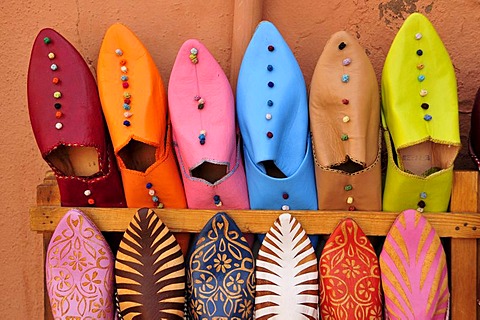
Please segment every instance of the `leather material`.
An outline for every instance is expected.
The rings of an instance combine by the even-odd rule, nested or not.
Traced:
[[[54,319],[62,320],[75,319],[97,319],[112,320],[115,314],[113,298],[114,294],[114,280],[113,276],[114,258],[109,246],[95,224],[81,210],[73,209],[67,212],[57,225],[47,249],[45,269],[46,275],[46,286]]]
[[[376,159],[371,165],[360,171],[350,174],[340,170],[326,168],[316,165],[315,170],[318,195],[318,207],[324,210],[337,210],[352,211],[356,210],[365,211],[382,211],[382,205],[381,165],[381,151],[379,147]]]
[[[382,304],[380,282],[380,268],[378,259],[372,245],[358,224],[353,219],[344,219],[334,230],[327,241],[320,257],[319,265],[320,281],[320,310],[322,319],[382,319]]]
[[[397,217],[386,237],[380,257],[381,278],[385,299],[385,305],[386,319],[411,320],[425,319],[441,320],[448,319],[450,294],[448,287],[448,274],[446,256],[439,236],[424,216],[414,210],[406,210]]]
[[[278,318],[283,319],[309,319],[314,320],[318,319],[318,276],[317,261],[314,249],[305,231],[297,220],[286,212],[278,217],[264,239],[258,253],[256,271],[255,317],[257,320]]]
[[[219,212],[209,220],[196,239],[189,256],[187,267],[187,298],[190,313],[194,319],[243,319],[248,320],[253,319],[255,288],[255,277],[254,273],[255,265],[254,258],[249,246],[235,222],[225,212]]]
[[[245,157],[245,164],[247,175],[247,183],[250,196],[250,205],[252,209],[264,209],[281,210],[284,205],[288,206],[289,210],[317,210],[317,200],[315,188],[315,181],[314,172],[312,172],[313,162],[311,141],[309,140],[307,151],[302,162],[294,173],[290,176],[286,178],[277,178],[266,175],[255,164],[251,158],[249,152],[245,149],[244,155]]]
[[[429,140],[442,144],[448,144],[456,148],[460,147],[458,112],[457,87],[453,66],[446,49],[434,28],[424,15],[417,13],[413,13],[407,18],[394,39],[386,59],[382,75],[382,86],[383,112],[396,149],[400,149],[422,141]],[[427,122],[423,119],[426,114],[432,115],[432,120]],[[416,79],[417,75],[424,75],[426,79],[421,82]],[[429,109],[425,110],[420,107],[425,102],[429,104]],[[419,94],[422,89],[427,90],[427,95],[423,97]],[[415,36],[418,32],[422,35],[422,39],[416,40]],[[422,50],[422,56],[415,54],[418,49]],[[425,66],[420,70],[416,67],[420,64]],[[454,157],[450,161],[453,165]]]
[[[448,207],[453,177],[453,163],[460,149],[458,110],[455,73],[447,52],[441,40],[433,27],[426,17],[418,13],[414,13],[407,18],[394,40],[386,59],[382,75],[382,112],[388,156],[388,162],[383,201],[383,209],[387,211],[398,211],[418,207],[420,211],[446,211]]]
[[[167,114],[167,97],[162,79],[150,54],[133,32],[123,25],[118,23],[111,26],[106,32],[100,50],[97,68],[97,75],[99,91],[103,110],[112,139],[115,153],[122,177],[126,200],[128,207],[151,207],[186,208],[186,201],[182,183],[173,150],[172,143],[170,120]],[[121,158],[120,151],[138,159],[143,155],[137,154],[134,148],[130,149],[128,145],[136,141],[142,143],[154,149],[154,158],[145,171],[130,167]],[[190,238],[188,233],[175,235],[185,255],[186,254]],[[124,125],[124,121],[129,121],[129,126]],[[130,116],[125,116],[125,112],[130,112]],[[128,87],[124,87],[126,82]]]
[[[161,221],[153,210],[146,208],[142,208],[137,211],[125,232],[116,255],[115,270],[115,277],[117,288],[120,313],[124,319],[175,319],[180,320],[184,318],[185,289],[185,270],[184,259],[179,245],[166,225]]]
[[[319,209],[330,210],[381,210],[381,166],[380,162],[381,148],[379,91],[374,69],[364,50],[353,36],[343,30],[331,35],[317,63],[312,79],[309,104],[310,125],[314,149],[318,204]],[[356,164],[357,170],[350,172],[339,169],[339,165],[345,164],[350,161]],[[348,75],[348,80],[341,78]]]
[[[373,67],[363,48],[353,36],[344,31],[339,31],[330,37],[317,63],[312,79],[310,91],[309,110],[312,135],[316,161],[320,166],[327,167],[338,165],[347,161],[347,158],[365,167],[369,166],[376,160],[379,146],[380,111],[379,92],[377,80]],[[349,79],[347,82],[342,82],[342,75],[348,75]],[[343,141],[341,138],[342,134],[348,134],[348,140]],[[350,59],[350,63],[346,65],[342,64],[345,59]],[[338,49],[341,43],[347,44],[342,50]],[[342,121],[345,116],[350,117],[348,122]],[[342,103],[344,99],[348,100],[348,104]]]
[[[272,23],[265,21],[259,24],[244,55],[239,74],[237,89],[237,109],[238,119],[244,144],[245,165],[251,209],[281,209],[285,204],[291,209],[317,209],[313,162],[310,136],[308,130],[308,106],[304,79],[295,57],[279,32]],[[272,161],[286,177],[278,178],[267,175],[263,161]],[[273,134],[272,139],[267,136],[268,131]],[[267,113],[272,116],[270,120],[266,119]],[[272,106],[267,105],[270,99]],[[282,197],[285,192],[288,198]],[[270,81],[274,87],[268,86]],[[271,65],[271,72],[267,67]]]
[[[317,204],[311,140],[308,130],[308,109],[305,82],[299,66],[288,45],[274,25],[267,21],[263,21],[258,26],[245,52],[239,72],[237,87],[237,115],[244,145],[245,166],[250,204],[251,209],[273,209],[280,210],[308,209],[317,210]],[[270,161],[281,174],[269,174]],[[316,236],[310,236],[315,247],[318,240]],[[261,235],[259,241],[264,241]]]
[[[480,158],[479,160],[480,152],[480,88],[477,92],[472,110],[471,117],[471,125],[469,135],[468,148],[469,146],[469,153],[474,163],[480,171]]]
[[[167,115],[167,105],[166,94],[161,77],[148,51],[134,34],[127,28],[120,24],[114,24],[107,30],[100,50],[97,71],[99,90],[103,109],[124,183],[125,193],[128,207],[151,207],[155,206],[146,184],[151,183],[160,200],[166,207],[177,208],[184,208],[186,204],[180,177],[173,153],[170,125]],[[136,170],[128,169],[117,153],[133,139],[155,148],[155,162],[143,172]],[[123,114],[127,111],[123,108],[125,92],[130,94],[130,104],[132,116],[128,119]],[[121,72],[121,60],[124,60],[128,72]],[[129,81],[122,81],[120,76],[127,76]],[[123,82],[128,82],[129,88],[122,87]],[[131,126],[125,126],[123,121],[130,121]],[[117,48],[123,52],[121,56],[116,54]]]
[[[309,138],[308,131],[308,111],[307,98],[304,78],[295,57],[279,32],[272,23],[265,21],[259,24],[245,52],[239,72],[237,88],[237,111],[239,124],[245,148],[249,153],[252,160],[261,171],[265,171],[261,162],[271,160],[287,177],[294,174],[304,159]],[[270,121],[266,119],[266,113],[273,115]],[[268,138],[267,132],[273,133],[273,138]],[[272,101],[273,105],[268,107],[268,100]],[[273,50],[269,51],[268,47],[272,46]],[[272,71],[267,69],[270,64]],[[274,86],[268,87],[269,82]]]
[[[190,39],[183,44],[179,51],[170,76],[168,92],[169,108],[172,124],[175,149],[181,170],[188,207],[196,209],[249,209],[248,195],[244,169],[237,137],[237,132],[235,122],[235,111],[233,94],[227,78],[221,67],[205,46],[198,40]],[[202,177],[194,176],[193,171],[204,163],[208,163],[226,166],[226,174],[216,181],[208,181]],[[199,135],[201,130],[205,130],[205,144],[200,143]],[[191,61],[191,50],[196,50],[197,64]],[[219,196],[219,201],[215,202],[214,196]],[[202,107],[198,105],[203,102]]]
[[[28,104],[31,124],[38,147],[44,159],[54,172],[59,186],[61,202],[62,206],[78,206],[125,207],[125,200],[120,175],[118,171],[109,137],[106,130],[95,80],[89,68],[77,50],[62,36],[53,29],[46,28],[40,31],[33,44],[29,66],[27,87],[28,91]],[[98,167],[98,171],[92,175],[85,176],[70,172],[61,171],[49,158],[65,147],[71,149],[94,148],[97,154],[97,159],[93,158],[89,164],[93,167]],[[54,97],[55,92],[61,93],[59,98]],[[61,129],[57,129],[55,125],[62,125]],[[60,159],[67,162],[72,159]],[[44,38],[50,39],[46,44]],[[59,104],[57,109],[54,104]]]
[[[192,177],[189,170],[184,165],[180,155],[178,159],[183,179],[188,208],[197,209],[250,209],[247,186],[245,175],[245,171],[240,151],[240,146],[238,143],[237,148],[237,154],[235,161],[227,174],[220,180],[213,184],[203,179]],[[215,203],[215,196],[219,197],[220,203]],[[177,155],[182,153],[176,145]]]
[[[389,131],[385,131],[384,136],[388,154],[386,180],[383,197],[383,211],[398,212],[411,208],[417,208],[420,201],[425,203],[424,211],[428,212],[443,212],[447,211],[450,199],[453,181],[453,165],[445,169],[434,173],[426,177],[421,177],[401,170],[394,160],[390,134]]]

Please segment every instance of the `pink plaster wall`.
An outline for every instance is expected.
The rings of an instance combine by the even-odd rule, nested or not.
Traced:
[[[187,0],[103,1],[94,0],[58,1],[24,1],[2,0],[0,4],[0,52],[2,59],[2,84],[0,104],[0,129],[5,134],[0,144],[0,152],[2,161],[0,193],[0,264],[0,306],[7,311],[8,318],[27,319],[39,319],[43,311],[42,290],[43,269],[41,237],[29,230],[28,208],[35,204],[35,188],[42,180],[47,169],[38,151],[31,131],[26,103],[26,77],[31,46],[38,31],[44,27],[53,27],[73,43],[91,66],[95,69],[99,48],[105,31],[113,22],[122,22],[134,31],[150,51],[166,83],[178,49],[187,38],[197,38],[203,41],[218,60],[228,75],[230,67],[231,43],[234,1],[220,0],[198,1]],[[470,123],[470,113],[476,91],[480,84],[477,68],[480,50],[476,44],[479,38],[480,5],[479,1],[399,0],[340,0],[318,1],[264,0],[263,17],[275,23],[295,53],[309,85],[316,62],[329,35],[343,28],[355,35],[366,49],[379,76],[391,42],[396,32],[409,13],[416,11],[426,14],[433,23],[449,51],[457,72],[462,141],[465,146]],[[457,162],[457,168],[473,168],[464,146]]]

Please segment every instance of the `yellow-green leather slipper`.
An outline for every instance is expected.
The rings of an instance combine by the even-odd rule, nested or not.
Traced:
[[[441,40],[429,20],[421,14],[415,13],[407,18],[394,40],[386,59],[382,75],[382,120],[388,155],[388,164],[383,199],[383,211],[400,211],[414,207],[419,211],[437,212],[447,210],[450,198],[453,176],[453,163],[461,147],[459,133],[457,87],[453,65]]]

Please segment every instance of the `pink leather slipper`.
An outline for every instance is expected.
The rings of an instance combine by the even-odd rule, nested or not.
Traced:
[[[76,209],[72,209],[66,213],[57,226],[53,234],[47,250],[46,265],[46,278],[47,290],[53,315],[55,320],[80,319],[104,319],[109,320],[113,319],[115,313],[113,301],[114,293],[114,280],[113,275],[114,259],[111,250],[100,231],[84,213]]]

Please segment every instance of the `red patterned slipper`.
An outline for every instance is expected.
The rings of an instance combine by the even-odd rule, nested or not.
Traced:
[[[382,309],[380,283],[380,270],[378,260],[374,250],[367,237],[356,223],[350,219],[344,219],[336,228],[330,236],[322,252],[319,263],[320,281],[320,307],[322,319],[365,319],[372,320],[382,320]]]

